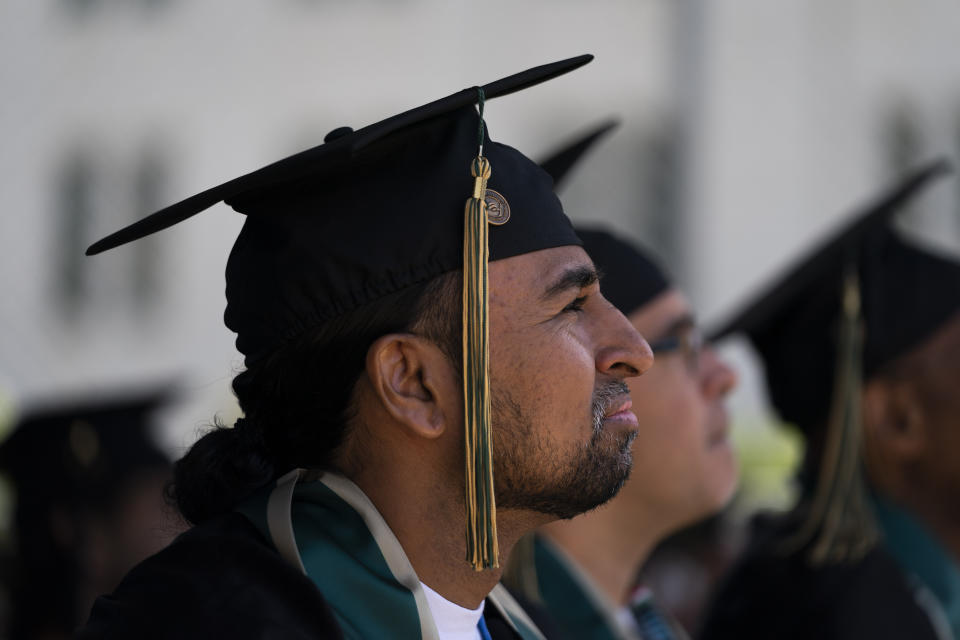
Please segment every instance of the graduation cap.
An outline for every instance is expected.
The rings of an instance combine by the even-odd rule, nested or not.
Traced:
[[[578,226],[577,233],[583,241],[583,246],[601,273],[600,285],[603,296],[627,316],[648,303],[670,287],[670,283],[664,271],[654,257],[634,244],[630,243],[607,230],[596,228],[585,228]]]
[[[571,169],[580,162],[583,157],[597,142],[621,124],[618,119],[610,118],[589,129],[586,133],[563,145],[544,160],[540,162],[540,166],[553,178],[555,190],[559,190],[565,178]]]
[[[226,326],[237,333],[236,345],[249,364],[310,329],[379,298],[460,268],[464,270],[464,388],[466,411],[468,558],[478,569],[498,564],[490,448],[487,307],[487,262],[553,247],[581,244],[554,193],[549,175],[512,147],[492,141],[482,116],[486,100],[519,91],[580,67],[593,59],[589,54],[537,67],[479,87],[473,87],[357,130],[345,126],[328,133],[324,143],[181,201],[101,240],[87,250],[92,255],[174,225],[222,201],[247,217],[226,264]]]
[[[153,441],[151,430],[153,412],[170,400],[171,390],[164,388],[120,396],[77,400],[44,406],[29,412],[19,420],[13,432],[0,446],[0,472],[6,475],[17,489],[18,510],[43,509],[54,503],[84,504],[95,507],[107,506],[127,479],[142,469],[168,467],[169,460]]]
[[[709,334],[713,341],[735,333],[745,333],[764,360],[771,401],[782,418],[806,431],[823,425],[828,413],[837,348],[837,327],[842,311],[844,274],[854,266],[859,284],[861,314],[864,322],[863,373],[867,377],[923,341],[960,307],[960,264],[940,257],[900,237],[891,227],[891,218],[935,179],[949,173],[949,166],[941,160],[919,168],[870,203],[766,286]]]
[[[0,444],[0,475],[5,476],[15,490],[14,533],[16,544],[4,567],[11,586],[9,617],[6,625],[11,637],[42,637],[57,631],[67,637],[80,621],[78,604],[82,598],[84,533],[83,514],[115,515],[132,479],[144,472],[169,472],[170,461],[153,442],[150,431],[152,413],[171,398],[170,390],[157,388],[127,395],[63,399],[28,410],[17,422],[11,435]]]
[[[601,273],[601,288],[604,296],[626,316],[641,307],[668,288],[669,282],[663,270],[651,255],[606,229],[577,226],[575,231],[583,242],[583,246]],[[619,120],[607,119],[590,129],[584,134],[565,144],[539,164],[553,178],[555,189],[559,189],[569,172],[578,164],[593,145],[619,125]]]
[[[862,382],[927,339],[960,309],[960,263],[940,257],[899,236],[891,226],[892,216],[950,168],[945,161],[935,161],[917,169],[873,201],[771,283],[709,335],[714,341],[734,333],[744,333],[762,358],[771,403],[783,420],[798,427],[808,439],[817,442],[817,477],[806,479],[813,484],[813,497],[804,537],[821,534],[810,555],[815,562],[860,557],[875,541],[860,474],[860,396]]]

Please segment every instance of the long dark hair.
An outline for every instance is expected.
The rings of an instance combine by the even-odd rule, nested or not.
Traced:
[[[228,511],[259,488],[295,467],[331,468],[338,448],[345,440],[355,409],[352,392],[364,369],[367,351],[374,341],[387,333],[411,331],[435,341],[454,362],[459,362],[460,328],[460,276],[456,271],[407,288],[363,306],[292,339],[267,356],[252,363],[233,380],[233,388],[244,415],[232,428],[218,424],[193,445],[176,464],[169,496],[189,522],[198,523]]]

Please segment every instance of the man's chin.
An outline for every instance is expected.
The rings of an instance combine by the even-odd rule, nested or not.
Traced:
[[[616,496],[625,484],[629,470],[618,478],[614,484],[607,486],[604,492],[593,495],[590,499],[582,500],[576,504],[572,503],[568,504],[566,508],[556,509],[546,514],[562,520],[567,520],[592,511],[600,507],[608,502]]]
[[[568,473],[548,489],[530,492],[522,496],[515,494],[497,498],[498,504],[508,508],[522,508],[559,519],[569,519],[593,510],[615,497],[625,484],[632,466],[631,444],[636,435],[636,431],[616,434],[615,441],[604,456],[594,446],[587,455],[567,466]]]
[[[615,497],[623,487],[632,469],[632,443],[639,433],[634,428],[618,432],[608,432],[607,455],[599,456],[593,460],[594,465],[578,467],[578,486],[582,487],[583,498],[579,503],[577,510],[562,517],[569,518],[590,511],[604,504]]]
[[[629,477],[633,465],[632,450],[632,444],[637,435],[637,431],[632,430],[621,434],[618,444],[618,450],[613,460],[609,472],[609,481],[608,490],[602,495],[598,495],[595,504],[584,510],[584,512],[597,508],[615,497],[621,490]]]

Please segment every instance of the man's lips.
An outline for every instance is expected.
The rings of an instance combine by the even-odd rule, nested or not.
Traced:
[[[613,405],[605,413],[604,418],[604,422],[615,422],[630,426],[637,427],[638,423],[636,416],[632,411],[632,401],[627,399],[619,403]]]

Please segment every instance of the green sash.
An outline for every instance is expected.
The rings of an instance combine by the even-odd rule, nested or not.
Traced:
[[[636,636],[628,635],[617,622],[614,607],[572,561],[559,549],[538,534],[534,540],[534,561],[540,596],[547,610],[558,624],[571,637],[587,640],[636,640]]]
[[[395,536],[370,500],[357,486],[343,476],[299,469],[287,474],[237,507],[276,548],[281,556],[308,576],[320,590],[337,619],[346,638],[421,638],[425,640],[438,640],[439,636],[418,577]],[[512,626],[522,640],[544,640],[535,625],[500,584],[487,597],[487,606],[493,606]]]
[[[939,637],[944,638],[960,638],[960,568],[939,542],[916,517],[877,494],[872,494],[872,505],[885,541],[885,548],[908,574],[915,578],[914,589],[917,603],[927,614]]]
[[[635,592],[627,609],[630,616],[629,623],[618,617],[617,608],[594,583],[588,575],[559,547],[540,535],[534,535],[530,559],[535,573],[536,595],[528,594],[533,600],[539,600],[557,623],[572,637],[588,640],[688,640],[687,634],[669,615],[658,607],[647,588]]]

